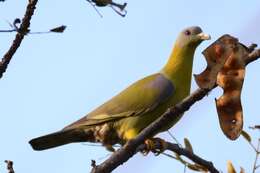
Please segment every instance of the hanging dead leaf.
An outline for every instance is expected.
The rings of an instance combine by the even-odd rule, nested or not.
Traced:
[[[221,128],[224,133],[229,139],[234,140],[238,138],[242,130],[243,126],[243,117],[241,101],[240,96],[241,98],[241,92],[243,84],[245,73],[245,64],[244,60],[248,55],[248,51],[245,46],[238,42],[234,44],[232,54],[228,58],[225,63],[223,67],[217,76],[217,84],[224,89],[224,94],[220,98],[215,100],[217,108],[218,115]]]
[[[245,64],[244,59],[248,56],[249,52],[248,48],[240,43],[239,43],[237,39],[229,35],[223,35],[216,41],[211,45],[203,51],[203,53],[207,61],[207,68],[200,75],[195,75],[195,79],[200,88],[211,88],[216,84],[223,88],[224,94],[218,99],[216,99],[216,103],[219,120],[221,128],[224,133],[229,139],[233,140],[237,139],[241,132],[243,126],[243,122],[242,107],[240,99],[241,93],[245,72]]]
[[[194,75],[196,83],[200,88],[204,88],[208,89],[213,87],[216,83],[217,77],[218,72],[221,70],[225,63],[227,59],[231,54],[233,50],[234,45],[237,41],[237,39],[226,34],[221,37],[202,52],[205,57],[207,62],[207,66],[205,70],[201,73],[197,75],[196,74]]]

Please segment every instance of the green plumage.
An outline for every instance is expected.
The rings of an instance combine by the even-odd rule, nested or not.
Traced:
[[[42,150],[69,143],[76,142],[100,142],[110,150],[113,150],[112,145],[119,143],[119,144],[123,144],[128,140],[134,138],[143,129],[164,113],[167,108],[174,105],[185,97],[190,94],[190,89],[192,68],[193,58],[196,47],[205,39],[209,39],[208,35],[202,33],[202,30],[198,27],[191,27],[182,31],[178,37],[171,55],[167,63],[160,72],[157,73],[144,78],[136,82],[108,101],[81,119],[70,125],[58,132],[37,138],[30,141],[30,143],[35,150]],[[158,129],[158,132],[166,130],[176,123],[181,117],[176,117],[175,121],[165,125],[165,129]]]

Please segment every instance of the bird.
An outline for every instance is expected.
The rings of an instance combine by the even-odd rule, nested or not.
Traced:
[[[128,141],[134,138],[145,128],[159,117],[171,106],[173,106],[190,94],[191,81],[192,77],[192,71],[194,55],[196,49],[202,41],[210,39],[210,35],[204,33],[199,26],[193,26],[183,29],[178,35],[172,51],[167,62],[162,69],[155,73],[137,81],[85,116],[77,121],[56,132],[35,138],[29,141],[30,144],[34,150],[44,150],[71,143],[82,142],[101,143],[108,151],[114,151],[113,146],[117,144],[123,145]],[[173,126],[183,115],[178,116],[176,116],[175,120],[166,124],[163,129],[158,129],[154,135],[167,130]]]

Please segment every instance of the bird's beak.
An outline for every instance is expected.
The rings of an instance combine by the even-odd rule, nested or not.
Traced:
[[[211,36],[207,34],[203,33],[201,33],[197,35],[201,40],[210,40],[211,38]]]

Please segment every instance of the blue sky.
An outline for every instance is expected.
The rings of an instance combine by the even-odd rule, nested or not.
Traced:
[[[0,134],[2,138],[0,146],[0,172],[6,172],[4,160],[9,159],[14,161],[16,172],[39,173],[69,173],[73,172],[82,173],[90,171],[90,161],[94,158],[100,164],[109,154],[104,148],[97,146],[91,146],[84,144],[73,144],[41,152],[36,152],[32,150],[28,143],[31,138],[59,130],[68,124],[78,119],[120,91],[133,82],[149,74],[159,71],[166,61],[170,53],[178,32],[187,26],[198,25],[207,33],[211,34],[213,40],[202,43],[196,52],[193,73],[199,73],[206,67],[201,51],[220,36],[227,33],[236,36],[245,44],[253,42],[260,44],[259,34],[260,12],[259,14],[260,1],[252,1],[232,0],[228,1],[222,0],[209,2],[205,0],[189,1],[164,0],[159,2],[146,0],[138,1],[128,1],[128,15],[123,19],[108,8],[99,9],[105,18],[100,18],[89,4],[83,0],[77,1],[39,1],[35,14],[32,20],[31,30],[38,31],[45,30],[63,24],[69,26],[64,34],[33,35],[26,37],[0,82],[1,107],[0,112]],[[221,89],[216,89],[204,100],[195,104],[171,130],[175,137],[182,141],[184,137],[188,137],[193,145],[195,152],[201,156],[214,162],[217,168],[226,171],[226,160],[232,160],[237,169],[241,166],[245,168],[247,172],[251,171],[255,154],[243,138],[230,142],[223,134],[220,129],[215,108],[214,98],[221,96]],[[247,68],[246,77],[242,97],[244,112],[244,126],[246,130],[249,125],[260,124],[259,113],[259,105],[256,101],[260,96],[259,88],[260,80],[255,74],[259,74],[259,62],[255,62]],[[183,171],[183,165],[167,157],[150,155],[146,157],[138,154],[128,162],[113,172],[150,172],[148,173]],[[24,13],[27,1],[14,1],[8,0],[4,3],[0,3],[0,29],[8,29],[7,21],[12,22],[14,18],[21,17]],[[3,55],[9,47],[15,34],[0,33],[0,54]],[[171,141],[172,140],[167,133],[159,135]],[[256,138],[260,133],[250,131]],[[197,88],[193,79],[192,90]]]

